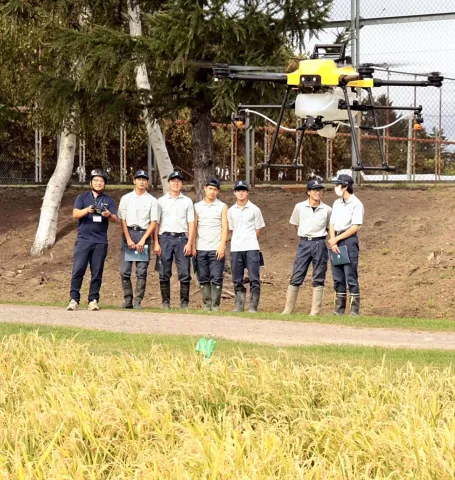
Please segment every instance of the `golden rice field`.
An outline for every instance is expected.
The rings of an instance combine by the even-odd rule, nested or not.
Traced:
[[[95,355],[76,342],[48,340],[32,334],[11,336],[2,341],[0,353],[0,479],[276,479],[299,479],[425,478],[453,479],[455,475],[455,377],[452,370],[424,369],[416,372],[411,365],[398,369],[347,366],[296,365],[282,357],[275,361],[245,359],[234,355],[229,360],[213,358],[211,366],[199,357],[167,352],[155,346],[148,355]]]

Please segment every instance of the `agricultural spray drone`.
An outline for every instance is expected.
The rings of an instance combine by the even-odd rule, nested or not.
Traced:
[[[244,81],[267,82],[287,85],[281,105],[240,105],[236,118],[240,119],[253,108],[280,108],[268,159],[258,166],[268,168],[283,168],[283,164],[273,164],[271,161],[285,109],[293,109],[297,117],[303,118],[303,125],[297,129],[301,131],[298,141],[295,159],[290,167],[302,168],[297,162],[305,130],[312,130],[327,138],[335,137],[340,124],[348,124],[354,132],[355,124],[355,116],[360,112],[372,112],[373,126],[360,126],[364,130],[373,130],[376,134],[383,165],[376,167],[367,167],[362,164],[357,136],[352,134],[354,147],[357,158],[357,164],[352,170],[395,170],[395,167],[388,165],[383,146],[383,139],[379,131],[385,127],[378,125],[377,110],[413,110],[415,125],[419,126],[423,121],[422,114],[422,106],[415,107],[374,105],[372,88],[386,86],[421,87],[441,87],[444,79],[439,73],[430,73],[425,81],[382,80],[373,77],[375,65],[370,63],[360,65],[356,70],[350,63],[350,58],[345,56],[345,45],[335,44],[331,45],[316,45],[310,59],[301,61],[297,70],[290,73],[278,73],[267,71],[264,67],[234,66],[226,64],[213,64],[214,78]],[[368,93],[367,104],[360,103],[357,89],[363,89]],[[290,92],[296,94],[295,100],[289,103]]]

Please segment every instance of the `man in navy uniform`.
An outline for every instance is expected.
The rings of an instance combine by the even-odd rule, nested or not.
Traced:
[[[363,223],[364,213],[364,208],[362,203],[354,194],[353,186],[354,182],[350,175],[342,174],[333,182],[336,186],[335,191],[336,195],[341,197],[334,202],[330,225],[330,238],[328,242],[329,248],[336,254],[340,253],[339,248],[345,245],[349,259],[349,263],[342,265],[332,265],[332,274],[336,296],[334,314],[341,315],[345,314],[347,299],[347,286],[349,289],[351,300],[350,314],[354,316],[359,315],[360,307],[360,292],[358,278],[359,244],[357,233]]]
[[[261,288],[260,279],[261,256],[258,239],[261,231],[265,226],[261,210],[248,199],[249,195],[249,188],[247,182],[240,180],[235,183],[234,192],[237,202],[228,209],[228,220],[229,228],[232,232],[231,245],[231,265],[235,296],[235,312],[242,312],[244,309],[246,290],[244,284],[244,270],[247,269],[250,281],[250,303],[249,312],[257,312],[260,298],[260,292]]]
[[[212,179],[207,181],[204,188],[205,196],[203,200],[195,204],[196,243],[195,247],[196,253],[197,272],[198,280],[201,286],[204,309],[210,311],[218,311],[220,307],[225,259],[225,248],[228,234],[227,205],[217,198],[220,191],[220,182],[216,179]]]
[[[172,266],[174,258],[177,266],[177,271],[180,284],[180,305],[182,309],[188,309],[189,301],[191,275],[190,271],[191,265],[191,257],[194,246],[195,225],[194,220],[194,208],[192,200],[188,197],[182,194],[184,176],[178,171],[174,171],[168,176],[169,192],[158,199],[160,211],[159,229],[155,229],[154,242],[154,252],[160,257],[161,265],[159,274],[163,309],[170,309],[170,279],[172,275]]]
[[[117,222],[117,211],[114,201],[103,192],[108,179],[107,172],[102,169],[93,169],[90,175],[90,191],[80,194],[75,200],[73,212],[73,218],[79,220],[78,231],[74,251],[70,293],[70,300],[67,310],[73,311],[78,308],[80,300],[80,291],[87,266],[90,265],[91,279],[88,300],[88,309],[92,311],[99,311],[99,302],[103,271],[108,249],[108,241],[107,234],[109,222]]]
[[[159,209],[157,200],[147,190],[149,183],[148,173],[144,170],[139,170],[135,173],[133,181],[135,189],[121,198],[118,212],[118,216],[121,221],[123,234],[120,263],[120,272],[124,296],[124,308],[142,308],[141,303],[145,294],[147,275],[151,252],[151,239],[159,217]],[[147,260],[136,261],[136,286],[133,304],[133,289],[131,279],[133,262],[125,259],[127,251],[135,251],[149,255]]]
[[[310,315],[319,315],[322,305],[324,286],[328,262],[328,253],[326,243],[326,238],[330,223],[332,208],[325,204],[321,200],[324,187],[320,181],[312,179],[307,182],[307,191],[308,199],[296,205],[289,222],[295,226],[300,240],[293,268],[293,272],[287,292],[285,309],[282,314],[291,314],[294,310],[299,289],[305,278],[311,262],[313,266],[313,288],[312,305]]]

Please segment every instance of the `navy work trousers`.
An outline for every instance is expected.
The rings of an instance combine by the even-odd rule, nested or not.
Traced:
[[[184,256],[184,248],[188,241],[187,235],[178,237],[169,235],[159,235],[159,241],[161,249],[161,257],[162,269],[160,272],[160,281],[165,282],[169,281],[172,275],[172,268],[173,260],[175,259],[179,281],[183,283],[191,283],[191,277],[190,269],[191,265],[191,256]]]
[[[127,279],[131,278],[133,262],[129,261],[125,261],[125,252],[129,249],[125,238],[123,236],[121,245],[120,262],[120,274],[122,279]],[[146,280],[149,263],[145,261],[136,262],[136,275],[137,279],[142,279]],[[144,233],[144,231],[129,230],[130,238],[131,236],[132,241],[136,244],[140,241]],[[146,240],[146,245],[148,245],[149,255],[151,255],[151,242],[150,237]]]
[[[350,294],[359,294],[358,270],[359,252],[359,244],[357,235],[354,235],[338,242],[337,247],[346,246],[350,262],[349,264],[336,266],[332,264],[332,274],[334,282],[334,288],[337,293],[347,293],[347,287],[349,290]]]
[[[301,286],[307,274],[310,264],[313,266],[313,287],[324,286],[326,276],[328,261],[328,251],[325,240],[309,240],[302,237],[298,247],[294,263],[292,276],[290,281],[290,285],[297,286]]]
[[[218,260],[217,257],[217,253],[215,250],[211,251],[198,250],[196,258],[197,262],[197,276],[200,284],[209,283],[213,283],[216,285],[222,285],[223,281],[223,275],[225,263],[225,258]]]
[[[74,249],[72,277],[71,276],[70,298],[80,303],[80,291],[85,273],[88,265],[90,265],[91,274],[91,278],[88,301],[96,300],[99,301],[104,265],[108,249],[108,244],[92,243],[76,241]]]
[[[234,286],[234,292],[240,291],[245,292],[246,290],[244,284],[244,270],[247,269],[250,281],[250,291],[260,293],[261,286],[260,285],[260,252],[257,250],[250,251],[230,252],[232,275]]]

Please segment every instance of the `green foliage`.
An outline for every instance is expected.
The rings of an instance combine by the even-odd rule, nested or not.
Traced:
[[[304,48],[303,36],[306,31],[313,33],[320,29],[327,16],[331,1],[313,2],[300,0],[284,1],[269,0],[256,2],[217,0],[209,2],[186,0],[169,0],[153,14],[148,15],[150,46],[156,56],[155,70],[159,76],[173,77],[173,88],[166,93],[165,102],[169,103],[170,97],[180,106],[192,106],[196,102],[205,102],[213,106],[215,115],[227,116],[233,111],[240,100],[267,102],[281,97],[283,88],[267,83],[213,81],[211,69],[198,67],[199,62],[215,62],[244,65],[268,65],[285,66],[292,55],[292,48]],[[160,95],[155,95],[156,102],[160,102]]]

